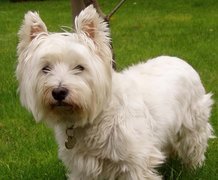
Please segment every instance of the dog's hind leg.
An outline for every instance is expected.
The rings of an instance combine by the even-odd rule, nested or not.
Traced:
[[[211,108],[211,104],[212,106],[213,102],[211,98],[211,94],[207,94],[202,97],[196,104],[191,105],[187,114],[186,117],[183,122],[182,127],[178,135],[177,147],[176,147],[178,154],[178,156],[182,159],[183,163],[190,167],[195,168],[202,165],[204,161],[205,157],[205,152],[208,145],[208,139],[212,137],[212,128],[208,121],[210,114]]]

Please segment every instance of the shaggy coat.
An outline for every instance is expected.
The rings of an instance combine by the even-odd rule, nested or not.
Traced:
[[[212,105],[211,94],[207,94],[196,71],[184,61],[175,57],[161,56],[133,66],[121,72],[114,72],[112,68],[112,56],[110,48],[109,30],[107,25],[92,6],[88,6],[75,20],[75,33],[49,33],[44,23],[37,13],[29,12],[25,15],[24,22],[19,32],[18,61],[16,74],[19,82],[19,90],[21,102],[33,115],[37,121],[44,121],[54,128],[56,137],[59,147],[59,156],[69,171],[68,176],[70,180],[95,180],[99,179],[120,180],[153,180],[162,179],[155,169],[163,163],[167,157],[176,154],[184,164],[194,168],[202,165],[205,158],[204,154],[208,144],[208,140],[212,135],[212,128],[208,121]]]

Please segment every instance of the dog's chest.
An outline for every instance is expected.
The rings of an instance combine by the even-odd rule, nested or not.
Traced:
[[[114,170],[114,174],[113,172],[114,180],[118,173],[123,171],[126,167],[124,163],[122,158],[120,157],[121,153],[122,152],[126,152],[124,147],[126,147],[125,145],[121,145],[123,144],[117,139],[118,137],[116,130],[116,128],[109,127],[106,129],[99,129],[99,126],[94,128],[89,129],[85,132],[83,132],[83,136],[81,136],[77,139],[76,137],[76,141],[75,148],[77,153],[74,154],[74,158],[75,162],[83,161],[82,165],[83,163],[84,168],[82,168],[85,172],[86,168],[90,162],[90,164],[89,168],[94,167],[91,171],[99,170],[99,172],[96,171],[96,173],[102,172],[99,174],[99,178],[102,177],[107,178],[111,177],[111,172],[108,170]],[[80,134],[81,135],[82,131],[76,135],[76,136]]]
[[[78,151],[82,151],[91,156],[93,156],[99,159],[99,158],[103,159],[108,158],[110,158],[112,152],[114,154],[116,149],[117,143],[116,139],[117,137],[116,130],[117,129],[112,126],[108,125],[104,124],[106,125],[98,125],[86,128],[87,129],[77,129],[75,130],[73,139],[72,143]]]

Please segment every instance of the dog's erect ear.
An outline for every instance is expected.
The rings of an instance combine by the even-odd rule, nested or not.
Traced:
[[[24,18],[23,23],[21,27],[19,33],[18,31],[19,40],[18,53],[22,51],[38,34],[43,32],[47,34],[47,30],[46,26],[39,16],[38,13],[29,11],[29,12],[26,13]]]
[[[84,33],[90,38],[94,41],[94,43],[100,46],[103,44],[101,43],[106,43],[109,47],[110,41],[109,35],[110,36],[108,25],[104,20],[102,17],[100,17],[93,5],[90,5],[82,11],[81,12],[75,19],[75,27],[76,33]]]

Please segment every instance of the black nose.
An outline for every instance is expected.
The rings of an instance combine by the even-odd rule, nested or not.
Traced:
[[[63,87],[57,87],[59,88],[54,88],[52,91],[52,95],[55,100],[60,101],[64,100],[68,94],[69,91],[67,91],[69,90]]]

